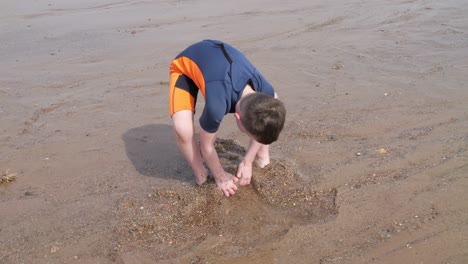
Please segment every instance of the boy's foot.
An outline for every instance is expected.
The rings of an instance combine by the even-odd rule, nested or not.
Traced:
[[[267,166],[269,163],[270,165],[270,159],[268,158],[260,158],[257,156],[255,160],[256,165],[261,168],[263,168]]]
[[[208,170],[206,168],[202,168],[204,169],[200,172],[196,172],[195,175],[195,180],[196,184],[200,186],[206,182],[208,177]]]
[[[269,146],[267,145],[263,145],[259,150],[256,155],[255,160],[256,165],[261,168],[263,168],[270,164]]]

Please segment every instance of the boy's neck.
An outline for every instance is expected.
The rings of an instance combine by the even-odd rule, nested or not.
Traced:
[[[255,92],[252,87],[248,84],[244,87],[244,89],[241,95],[241,96],[236,105],[236,112],[240,113],[240,103],[245,96],[252,93],[256,93]]]
[[[254,93],[255,92],[252,87],[248,84],[244,87],[244,89],[242,93],[241,98],[242,98],[251,93]]]

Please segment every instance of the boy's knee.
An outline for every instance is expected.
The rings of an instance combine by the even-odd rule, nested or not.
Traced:
[[[176,126],[174,130],[175,131],[175,135],[177,140],[178,141],[182,143],[191,142],[193,136],[193,132],[187,130],[189,129],[183,127],[178,129]]]
[[[176,113],[173,117],[174,125],[174,129],[176,137],[179,142],[190,142],[192,139],[194,134],[193,121],[192,112],[190,111],[183,111]]]

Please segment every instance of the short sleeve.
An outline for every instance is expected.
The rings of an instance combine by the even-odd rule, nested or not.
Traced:
[[[224,114],[220,115],[215,111],[213,111],[210,107],[206,105],[201,116],[199,120],[200,126],[206,131],[210,133],[216,133],[219,128],[221,122],[224,116]]]
[[[210,91],[211,87],[207,87],[206,93],[205,104],[203,111],[199,120],[200,126],[206,131],[210,133],[215,133],[219,128],[220,124],[227,112],[228,105],[227,104],[226,97],[224,94],[224,88],[221,86],[217,86],[211,88],[215,89],[215,91]]]
[[[265,93],[273,97],[274,97],[275,92],[273,87],[264,77],[260,72],[256,70],[255,73],[255,80],[252,80],[254,87],[255,91],[258,92]]]

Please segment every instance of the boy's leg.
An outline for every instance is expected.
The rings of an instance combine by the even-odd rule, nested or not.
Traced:
[[[261,168],[263,168],[269,164],[270,164],[269,147],[269,145],[262,145],[257,153],[255,160],[256,164]]]
[[[198,143],[194,135],[193,114],[192,110],[182,110],[177,112],[172,116],[176,137],[176,141],[179,148],[185,158],[191,167],[193,171],[195,178],[196,183],[200,185],[206,182],[208,174],[208,170],[204,167],[202,158]]]

